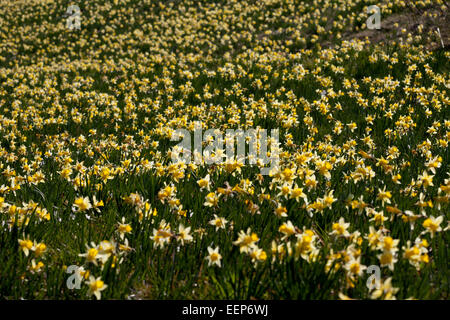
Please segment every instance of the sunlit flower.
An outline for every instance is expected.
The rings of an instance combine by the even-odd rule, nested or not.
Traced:
[[[214,265],[215,264],[220,267],[221,267],[221,261],[222,257],[219,252],[219,247],[217,247],[214,249],[213,249],[210,247],[208,247],[208,255],[206,258],[208,261],[208,266]]]
[[[428,217],[423,223],[423,226],[426,230],[423,232],[428,232],[430,233],[432,238],[434,237],[436,232],[438,232],[442,231],[442,227],[441,229],[440,225],[442,223],[444,216],[440,216],[436,218],[432,216]]]
[[[349,237],[350,235],[350,234],[347,230],[350,225],[350,223],[346,223],[344,219],[345,218],[340,218],[339,221],[340,222],[334,223],[333,222],[331,235],[335,235],[339,237]]]
[[[385,300],[395,300],[395,295],[398,291],[400,289],[392,287],[392,279],[393,278],[389,277],[381,283],[379,288],[374,289],[370,297],[372,299],[377,299],[381,297]]]
[[[101,279],[101,277],[95,278],[95,277],[91,275],[89,278],[89,282],[88,283],[89,289],[87,293],[88,296],[92,296],[93,294],[99,301],[101,298],[101,291],[105,290],[107,287],[107,286]]]
[[[83,212],[84,211],[91,209],[92,207],[91,203],[88,197],[83,198],[81,197],[79,198],[77,198],[74,203],[74,210],[77,211]]]
[[[27,239],[20,239],[18,240],[20,247],[26,256],[28,256],[29,252],[33,247],[33,242],[31,240]]]
[[[178,232],[178,236],[177,238],[184,246],[185,242],[189,242],[193,240],[193,238],[190,234],[191,227],[185,228],[181,223],[179,226]]]
[[[206,202],[205,200],[204,205],[210,207],[214,207],[218,205],[219,197],[216,193],[212,192],[206,196]]]
[[[197,181],[197,183],[200,187],[200,190],[202,190],[206,188],[209,192],[210,188],[210,178],[209,174],[204,177],[206,178],[203,178]]]
[[[220,229],[225,229],[225,227],[228,221],[225,218],[219,217],[215,214],[214,215],[214,219],[210,220],[209,223],[211,225],[215,226],[217,231]]]
[[[122,217],[122,221],[118,226],[118,231],[120,235],[120,238],[123,240],[126,234],[128,234],[132,232],[132,228],[129,223],[128,225],[125,221],[125,217]]]
[[[240,252],[248,252],[249,248],[253,246],[259,239],[256,233],[252,233],[250,228],[248,228],[246,233],[242,230],[240,231],[238,235],[238,239],[233,242],[234,245],[238,245],[240,248]]]

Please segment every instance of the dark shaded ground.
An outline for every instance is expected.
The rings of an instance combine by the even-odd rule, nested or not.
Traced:
[[[445,2],[441,7],[436,6],[423,10],[415,8],[411,6],[404,12],[392,15],[385,18],[381,17],[381,29],[367,30],[356,33],[348,33],[343,35],[343,40],[362,39],[367,39],[372,43],[379,43],[384,42],[406,40],[409,32],[413,37],[421,35],[424,41],[426,37],[434,40],[429,40],[425,45],[425,49],[433,50],[443,46],[448,49],[450,45],[450,20],[448,14],[449,5]],[[418,28],[422,24],[422,31]]]

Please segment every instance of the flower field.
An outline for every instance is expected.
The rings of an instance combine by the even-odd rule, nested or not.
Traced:
[[[449,299],[450,136],[450,66],[448,4],[442,0],[402,1],[311,0],[205,1],[96,0],[73,2],[62,0],[2,0],[0,10],[0,299],[21,299]],[[279,140],[270,135],[264,154],[279,159],[267,175],[261,173],[266,164],[247,157],[226,157],[226,143],[235,141],[225,132],[232,129],[278,132]],[[172,161],[182,153],[178,147],[180,130],[195,133],[197,126],[226,138],[199,137],[203,151],[193,160]],[[381,8],[381,29],[368,29],[371,4]],[[244,152],[252,147],[246,138]]]

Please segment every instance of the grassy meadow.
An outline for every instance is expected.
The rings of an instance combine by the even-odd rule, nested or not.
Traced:
[[[21,299],[449,299],[450,138],[448,4],[444,1],[340,0],[176,1],[98,0],[74,2],[63,0],[2,0],[0,9],[0,300]],[[228,129],[279,129],[279,145],[271,141],[267,151],[279,153],[279,165],[267,175],[261,175],[261,162],[254,165],[231,158],[209,165],[204,157],[201,163],[171,162],[176,149],[175,132],[180,129],[194,130],[195,123],[224,133]],[[381,8],[381,30],[367,29],[370,4]],[[79,15],[75,9],[67,13],[69,6],[78,4]],[[203,141],[204,150],[213,141]],[[72,25],[79,18],[79,29]]]

